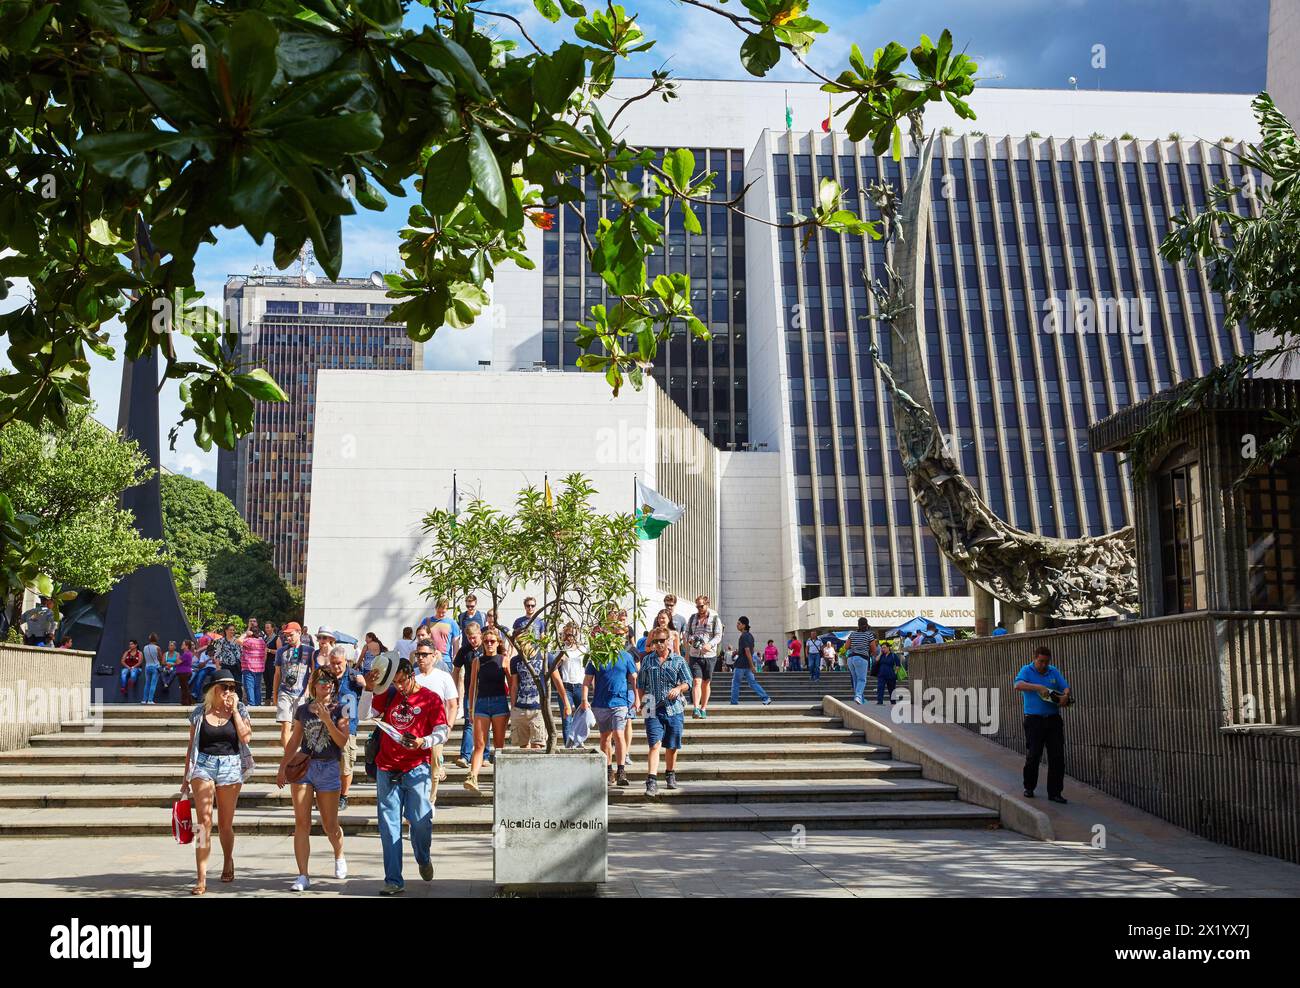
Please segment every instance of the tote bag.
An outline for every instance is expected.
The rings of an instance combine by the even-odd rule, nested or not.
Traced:
[[[180,794],[174,799],[171,818],[173,836],[178,843],[183,845],[190,844],[194,838],[191,801],[185,796]]]

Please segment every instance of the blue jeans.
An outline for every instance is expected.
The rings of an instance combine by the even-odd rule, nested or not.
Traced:
[[[567,684],[563,685],[574,715],[567,717],[563,715],[564,701],[557,692],[556,701],[559,708],[561,718],[564,743],[566,748],[579,746],[580,742],[575,737],[576,732],[574,729],[578,722],[578,716],[585,717],[585,712],[578,709],[581,702],[582,684]]]
[[[808,663],[809,674],[812,681],[817,681],[820,679],[821,665],[821,659],[820,654],[814,654],[809,656]]]
[[[405,816],[410,825],[410,839],[417,865],[429,863],[432,834],[433,811],[429,800],[430,788],[430,766],[423,764],[405,773],[398,773],[380,769],[377,773],[377,809],[386,883],[404,887],[402,875],[402,834],[401,817]]]
[[[198,702],[202,702],[203,696],[202,689],[203,683],[206,679],[213,671],[209,666],[191,674],[190,688],[193,698]]]
[[[249,706],[262,705],[263,699],[262,691],[263,683],[263,673],[245,670],[241,673],[244,693],[244,702]]]
[[[864,657],[855,654],[848,657],[848,666],[851,677],[854,701],[859,704],[863,703],[865,690],[867,686],[869,675],[869,661]]]
[[[880,704],[888,701],[892,703],[890,698],[897,683],[897,677],[886,678],[882,676],[877,678],[877,703]]]
[[[473,717],[469,707],[468,686],[463,699],[463,732],[460,755],[467,763],[471,761],[473,752]],[[493,745],[491,729],[489,727],[484,756],[485,760],[491,761],[493,754]]]
[[[747,681],[749,686],[758,696],[760,700],[765,702],[770,698],[758,682],[753,670],[736,668],[733,672],[731,688],[731,704],[738,704],[741,683]]]
[[[156,690],[161,674],[161,666],[146,666],[144,673],[144,687],[142,696],[142,700],[146,702],[150,702],[154,700]]]
[[[123,666],[120,673],[120,691],[124,696],[138,679],[141,671],[139,667],[130,668]]]
[[[797,656],[790,656],[788,667],[789,671],[797,672],[801,670],[800,658]]]

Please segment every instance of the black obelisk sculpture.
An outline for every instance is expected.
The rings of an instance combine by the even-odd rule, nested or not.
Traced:
[[[121,656],[129,639],[137,638],[142,648],[150,633],[156,633],[163,649],[171,639],[179,642],[192,636],[168,565],[155,564],[140,569],[122,578],[109,593],[103,631],[96,657],[96,671],[107,664],[112,670],[107,676],[93,675],[92,686],[104,689],[103,699],[109,703],[120,699],[117,680]],[[158,392],[159,368],[156,350],[136,361],[123,361],[123,375],[117,429],[128,439],[135,441],[155,472],[149,481],[122,492],[120,505],[134,514],[136,530],[145,538],[163,540],[163,531],[159,471],[161,447]],[[143,673],[129,696],[138,700],[143,683]]]

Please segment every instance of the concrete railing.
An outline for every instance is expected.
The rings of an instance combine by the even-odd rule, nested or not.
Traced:
[[[64,721],[87,717],[93,656],[92,652],[0,644],[0,751],[11,751],[24,747],[33,735],[57,732]]]
[[[1053,662],[1070,681],[1077,703],[1065,711],[1067,773],[1083,782],[1207,838],[1300,862],[1300,708],[1296,686],[1300,678],[1300,613],[1202,612],[1168,617],[1029,632],[915,649],[910,655],[910,684],[924,688],[997,690],[998,726],[991,738],[1009,747],[1024,751],[1022,698],[1011,686],[1015,675],[1040,643],[1052,649]]]

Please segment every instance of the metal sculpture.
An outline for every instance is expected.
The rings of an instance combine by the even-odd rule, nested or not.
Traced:
[[[1135,537],[1132,526],[1099,536],[1070,539],[1049,538],[1018,529],[998,517],[964,476],[937,424],[922,356],[921,326],[914,300],[924,298],[924,261],[931,211],[930,169],[935,138],[933,134],[922,148],[918,167],[900,208],[893,187],[879,182],[868,191],[886,221],[886,234],[893,247],[895,266],[887,266],[887,281],[873,283],[877,319],[892,328],[891,364],[884,363],[874,343],[869,350],[891,395],[897,444],[912,492],[941,550],[965,576],[1000,600],[1027,612],[1062,619],[1103,618],[1137,610],[1138,596]]]

